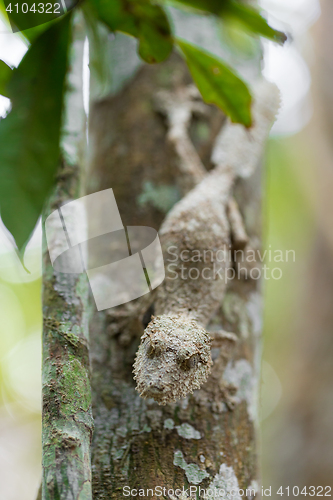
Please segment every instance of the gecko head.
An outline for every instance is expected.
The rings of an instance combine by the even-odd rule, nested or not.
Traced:
[[[196,321],[182,315],[162,315],[153,318],[143,334],[134,365],[134,378],[137,383],[137,390],[143,398],[152,398],[160,404],[164,404],[175,401],[200,388],[207,379],[212,365],[210,348],[211,344],[209,335]]]

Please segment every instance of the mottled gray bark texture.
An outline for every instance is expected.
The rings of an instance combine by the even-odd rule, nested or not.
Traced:
[[[88,306],[87,284],[84,276],[56,274],[45,254],[44,271],[43,409],[43,499],[98,500],[123,497],[123,487],[181,489],[193,486],[216,489],[251,488],[247,496],[253,498],[259,482],[257,427],[257,410],[260,362],[261,306],[260,282],[256,280],[235,279],[229,285],[207,327],[208,332],[233,332],[239,340],[212,349],[213,369],[208,381],[192,395],[161,407],[153,399],[143,400],[135,390],[132,369],[140,338],[154,311],[154,295],[148,295],[107,311],[97,312],[91,298]],[[56,191],[44,216],[71,198],[109,188],[113,189],[124,226],[149,226],[158,230],[168,212],[190,187],[186,171],[193,170],[192,162],[185,164],[178,155],[184,148],[209,171],[212,167],[210,154],[226,117],[214,107],[207,107],[207,112],[189,118],[189,137],[172,138],[168,132],[165,110],[158,109],[156,102],[158,92],[165,90],[175,94],[192,83],[183,61],[175,54],[165,63],[155,66],[140,65],[133,54],[129,38],[118,36],[117,51],[106,35],[104,44],[112,65],[111,97],[105,97],[105,91],[93,84],[90,92],[94,100],[90,112],[89,141],[89,173],[83,171],[76,137],[82,138],[82,126],[76,127],[66,151],[73,155],[70,165],[60,168]],[[233,193],[242,213],[251,248],[259,249],[261,240],[261,176],[259,169],[246,180],[236,180]],[[189,40],[200,44],[204,39],[206,48],[223,53],[208,18],[203,18],[207,40],[196,23],[199,17],[175,14],[176,32],[186,29]],[[242,69],[246,73],[257,74],[257,64],[248,61]],[[87,178],[87,190],[81,190],[83,178]],[[89,332],[90,339],[88,348],[88,313],[91,309]],[[78,88],[76,104],[83,102]],[[92,49],[91,69],[94,74],[94,53]],[[163,498],[172,498],[172,494],[164,493]],[[157,496],[146,493],[143,497]],[[94,417],[94,433],[91,409]]]
[[[135,390],[132,367],[140,338],[154,311],[154,305],[150,296],[107,311],[94,313],[90,324],[93,408],[95,427],[92,446],[93,499],[123,498],[122,487],[143,488],[165,487],[173,489],[194,486],[229,489],[254,487],[259,483],[257,428],[257,399],[259,379],[261,316],[260,308],[261,300],[260,283],[256,280],[235,279],[230,285],[218,310],[208,326],[208,331],[222,330],[236,333],[238,340],[237,346],[222,363],[225,367],[223,384],[221,384],[221,366],[216,363],[212,375],[201,389],[186,398],[165,406],[160,406],[152,400],[142,400]],[[166,141],[167,128],[163,117],[155,110],[154,97],[159,89],[175,90],[192,82],[179,56],[175,55],[160,66],[143,66],[119,93],[94,105],[91,111],[90,132],[93,152],[90,163],[89,192],[113,188],[124,225],[146,225],[158,230],[167,212],[181,197],[182,181],[178,168],[178,158],[172,143]],[[253,247],[260,247],[261,231],[260,173],[258,169],[249,179],[236,182],[234,193],[244,218],[246,229]],[[217,134],[224,120],[222,113],[211,106],[207,115],[192,119],[190,135],[200,157],[207,169],[211,168],[210,155]],[[227,389],[232,383],[234,389],[232,405]],[[219,356],[219,348],[213,348],[213,361]],[[224,385],[225,391],[218,389]]]
[[[42,408],[42,437],[43,455],[42,500],[92,500],[91,480],[90,447],[92,438],[93,426],[90,379],[89,349],[88,300],[89,294],[88,281],[85,274],[68,274],[55,271],[51,264],[44,235],[43,248],[44,252],[43,265],[43,337],[42,370],[43,395]],[[85,116],[83,106],[83,87],[82,83],[83,49],[85,30],[81,13],[77,11],[74,18],[73,29],[73,42],[70,58],[70,69],[67,78],[66,101],[64,115],[64,132],[62,140],[63,157],[67,160],[61,162],[56,181],[56,187],[43,214],[43,219],[67,202],[82,196],[84,189]],[[54,238],[59,237],[59,228],[54,228]]]
[[[91,499],[90,445],[93,431],[88,340],[88,285],[86,276],[55,272],[50,262],[44,241],[43,280],[43,354],[42,358],[43,388],[42,436],[43,446],[43,500],[65,499],[86,500]],[[75,166],[70,167],[63,164],[59,170],[56,189],[44,214],[45,218],[65,202],[78,196],[79,192],[79,169]]]

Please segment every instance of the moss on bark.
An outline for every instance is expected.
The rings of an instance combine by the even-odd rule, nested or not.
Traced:
[[[43,500],[69,499],[88,500],[92,498],[91,485],[90,447],[93,429],[88,340],[88,284],[85,275],[70,275],[56,272],[52,267],[44,241],[43,312],[43,348],[42,365],[43,387],[42,426],[43,456]],[[62,165],[59,172],[56,192],[52,196],[44,217],[60,206],[63,202],[72,198],[77,194],[79,184],[77,168]]]

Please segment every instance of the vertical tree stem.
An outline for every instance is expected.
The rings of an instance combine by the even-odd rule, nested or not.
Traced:
[[[43,500],[92,500],[91,486],[90,444],[92,440],[93,424],[91,400],[90,374],[88,340],[88,282],[85,274],[68,274],[57,272],[53,269],[49,258],[44,232],[43,285],[43,359],[42,366],[43,388],[42,433],[43,456],[42,461],[43,466],[42,495]],[[44,219],[65,202],[77,198],[82,194],[83,162],[81,152],[85,143],[85,117],[83,109],[82,88],[82,75],[84,32],[82,19],[78,13],[74,20],[74,35],[71,68],[65,114],[65,133],[62,145],[66,161],[62,163],[59,169],[55,190],[44,213]]]

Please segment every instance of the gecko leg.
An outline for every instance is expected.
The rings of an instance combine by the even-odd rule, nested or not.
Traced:
[[[230,410],[234,409],[236,403],[233,397],[238,389],[234,384],[223,382],[223,374],[226,366],[229,360],[232,356],[238,344],[238,337],[233,333],[221,330],[210,333],[212,344],[212,348],[219,348],[219,352],[216,358],[213,357],[213,365],[211,377],[215,380],[215,388],[216,392],[213,405],[216,410],[221,410],[221,400],[225,403]]]
[[[238,205],[234,197],[231,197],[228,202],[227,213],[230,226],[232,244],[234,250],[244,250],[249,240],[245,227],[242,216],[239,209]]]
[[[256,253],[256,249],[255,240],[250,241],[247,235],[243,219],[236,201],[232,196],[228,202],[227,213],[230,226],[231,238],[233,254],[233,259],[234,267],[237,272],[237,276],[241,277],[244,279],[248,279],[251,275],[252,270],[257,267],[258,263],[253,257]]]
[[[182,187],[185,194],[198,184],[206,176],[207,172],[189,136],[188,131],[191,119],[194,114],[198,114],[202,115],[207,113],[207,107],[200,99],[200,95],[194,84],[178,90],[178,92],[171,92],[164,90],[159,91],[155,97],[155,108],[167,118],[168,131],[167,138],[173,145],[179,159],[179,169],[182,176]]]

